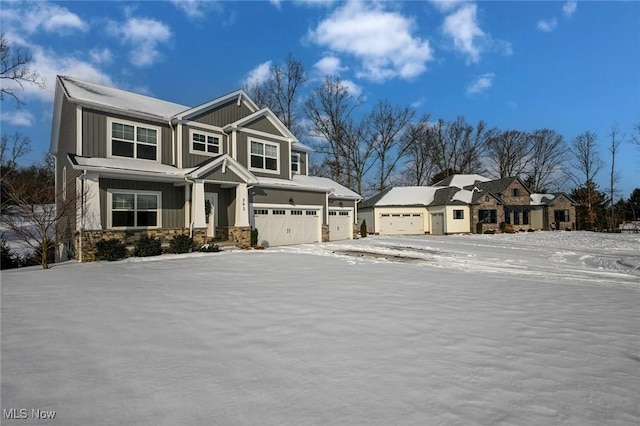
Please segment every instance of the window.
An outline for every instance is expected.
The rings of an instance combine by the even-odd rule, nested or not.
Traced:
[[[292,153],[291,158],[291,169],[292,173],[299,173],[300,171],[300,166],[299,168],[300,162],[300,154],[296,153]]]
[[[250,168],[255,170],[256,169],[268,172],[278,172],[279,169],[278,164],[278,145],[254,140],[250,140]]]
[[[254,209],[254,215],[268,215],[268,209]]]
[[[317,215],[317,211],[315,210],[307,210],[306,213],[307,216],[315,216]]]
[[[512,192],[513,197],[518,197],[522,194],[521,193],[519,188],[514,188],[513,187]]]
[[[520,225],[520,214],[519,210],[514,210],[514,225]]]
[[[479,222],[484,223],[493,223],[493,224],[497,223],[497,211],[495,210],[479,210],[478,219],[479,217]]]
[[[339,214],[341,216],[349,216],[349,212],[347,211],[340,211]]]
[[[216,135],[190,130],[191,140],[191,153],[210,155],[215,155],[220,153],[220,137]]]
[[[284,210],[278,210],[280,209],[276,210],[274,208],[273,213],[273,215],[285,215],[286,213],[286,211]]]
[[[453,209],[453,219],[464,219],[464,210],[459,209],[455,209],[454,211]]]
[[[523,210],[522,215],[523,220],[522,221],[523,225],[528,225],[529,223],[529,211],[527,210]]]
[[[554,213],[554,218],[556,222],[569,222],[570,220],[569,214],[569,210],[555,210]]]
[[[504,216],[505,220],[503,221],[507,224],[510,224],[511,222],[511,210],[505,208],[504,211]]]
[[[336,216],[337,212],[335,211],[329,211],[329,216]]]
[[[291,215],[302,215],[303,213],[303,211],[301,210],[291,210]]]
[[[109,199],[109,205],[111,210],[109,218],[110,222],[109,227],[116,228],[156,228],[161,226],[160,221],[160,207],[161,193],[157,192],[135,192],[119,190],[108,190]]]
[[[143,126],[133,123],[110,120],[109,134],[110,148],[110,156],[124,157],[149,160],[159,161],[158,155],[158,151],[160,128],[157,127]]]
[[[490,201],[490,197],[489,196],[485,196],[485,202],[489,202]]]

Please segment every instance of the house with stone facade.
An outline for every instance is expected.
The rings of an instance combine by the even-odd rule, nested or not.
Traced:
[[[359,204],[359,218],[366,221],[369,233],[378,234],[410,234],[414,235],[427,234],[448,234],[482,232],[499,230],[502,223],[511,225],[515,231],[566,229],[575,229],[576,208],[578,204],[566,194],[533,194],[519,177],[512,177],[493,180],[479,175],[453,175],[429,187],[393,187],[381,192]]]
[[[142,234],[156,236],[166,242],[177,235],[189,234],[198,243],[230,240],[241,246],[249,246],[252,227],[258,230],[258,243],[267,246],[318,242],[353,238],[359,195],[329,179],[308,175],[308,160],[311,149],[299,141],[268,108],[259,108],[244,91],[238,90],[194,107],[182,105],[69,77],[57,76],[50,151],[56,158],[57,203],[76,203],[59,225],[60,259],[73,258],[84,261],[93,259],[96,241],[115,237],[131,244]]]

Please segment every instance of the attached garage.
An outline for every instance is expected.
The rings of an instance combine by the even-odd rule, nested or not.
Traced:
[[[329,217],[328,221],[329,227],[329,241],[334,241],[352,239],[353,237],[353,225],[354,221],[353,214],[353,209],[339,209],[329,208]]]
[[[320,242],[322,238],[322,206],[298,206],[294,207],[284,206],[266,206],[254,205],[253,212],[254,226],[258,231],[258,244],[266,247],[273,246],[289,245]]]
[[[424,213],[396,212],[398,213],[381,213],[379,217],[379,233],[382,235],[415,235],[424,234]]]

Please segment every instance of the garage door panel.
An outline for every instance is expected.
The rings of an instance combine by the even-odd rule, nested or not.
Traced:
[[[319,209],[272,208],[254,208],[254,225],[258,232],[258,243],[266,247],[271,246],[289,245],[298,244],[319,242],[319,237],[321,230],[321,221]]]
[[[332,241],[344,240],[353,238],[353,211],[345,209],[343,210],[329,210],[329,240]]]
[[[422,213],[390,213],[386,214],[381,214],[379,219],[380,227],[379,234],[396,235],[411,235],[424,234],[424,217]]]

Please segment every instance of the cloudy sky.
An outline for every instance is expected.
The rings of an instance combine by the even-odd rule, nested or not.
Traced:
[[[278,1],[232,2],[187,0],[158,2],[106,2],[96,1],[54,2],[1,2],[0,15],[2,31],[12,47],[30,51],[36,69],[47,85],[42,89],[27,85],[20,94],[27,104],[19,110],[7,98],[1,105],[2,134],[18,131],[32,138],[34,148],[28,160],[37,161],[48,147],[55,76],[61,74],[142,93],[192,107],[264,78],[271,64],[282,62],[289,53],[303,62],[311,77],[304,91],[312,90],[325,74],[339,75],[355,93],[363,95],[368,109],[380,99],[414,107],[418,114],[450,120],[461,114],[470,122],[484,121],[501,129],[531,130],[548,127],[564,135],[567,141],[588,130],[597,133],[604,161],[608,161],[609,130],[614,123],[629,140],[634,122],[640,121],[640,2],[550,1],[546,2],[424,1],[390,2]],[[617,160],[623,197],[640,184],[640,149],[623,142]],[[599,177],[601,189],[607,187],[608,171],[606,167]]]

